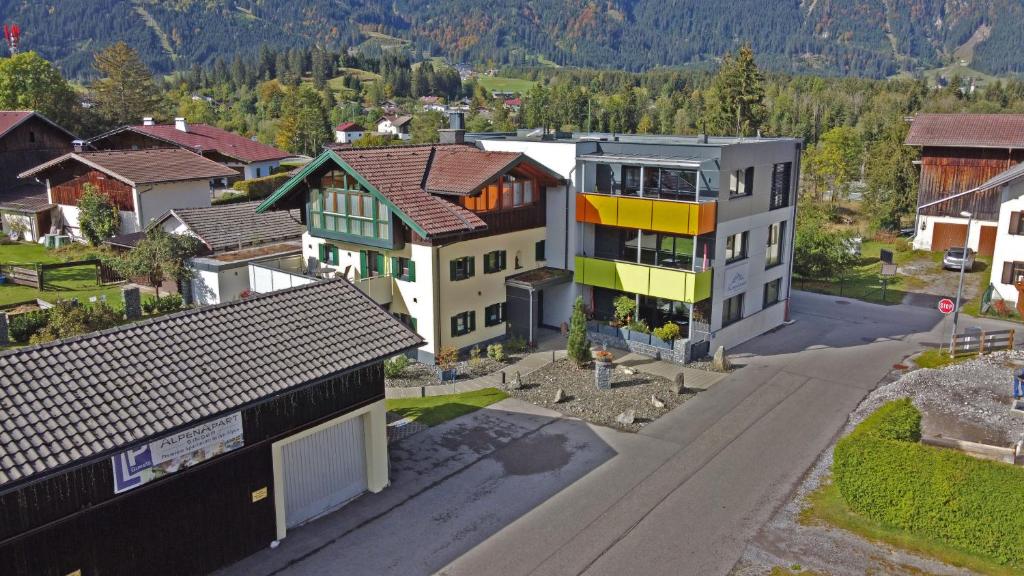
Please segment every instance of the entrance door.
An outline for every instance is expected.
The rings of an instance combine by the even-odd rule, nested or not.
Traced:
[[[942,223],[935,223],[933,229],[931,247],[931,251],[943,251],[951,247],[962,247],[967,237],[968,230],[966,224]]]
[[[984,256],[991,256],[994,254],[997,232],[997,226],[980,226],[980,233],[978,254]]]
[[[284,491],[286,526],[291,528],[312,520],[336,509],[367,490],[367,473],[364,437],[363,417],[354,417],[300,438],[283,445],[281,450],[283,487],[277,488]]]

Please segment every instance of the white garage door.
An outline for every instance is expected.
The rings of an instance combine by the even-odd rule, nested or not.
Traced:
[[[355,417],[282,446],[282,464],[284,485],[286,526],[291,528],[334,510],[367,490],[367,475],[364,442],[363,417]]]

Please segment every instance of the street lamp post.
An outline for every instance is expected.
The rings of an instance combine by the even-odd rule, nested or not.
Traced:
[[[973,215],[971,212],[963,211],[959,215],[968,219],[961,261],[958,289],[953,314],[953,325],[950,343],[950,354],[953,353],[959,315],[966,262],[968,258],[968,250],[970,231]]]

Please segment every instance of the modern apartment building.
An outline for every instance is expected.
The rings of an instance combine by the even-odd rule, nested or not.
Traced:
[[[581,294],[596,321],[613,318],[613,301],[623,294],[636,300],[637,316],[653,329],[671,321],[681,327],[683,340],[669,345],[646,336],[592,325],[594,341],[628,342],[628,346],[682,361],[722,346],[729,348],[781,325],[787,319],[792,263],[796,191],[802,142],[797,139],[635,136],[586,134],[569,137],[541,137],[478,134],[469,137],[486,150],[524,153],[571,181],[570,200],[563,205],[548,205],[547,251],[567,255],[559,263],[574,274],[574,284],[549,291],[544,322],[553,325],[568,319],[573,298]]]
[[[250,265],[252,290],[263,292],[312,281],[312,277],[346,277],[393,315],[422,335],[428,343],[417,352],[421,360],[431,361],[442,346],[464,349],[504,338],[510,332],[531,340],[543,313],[537,287],[572,282],[570,273],[548,267],[546,246],[548,204],[566,202],[564,179],[522,153],[485,151],[469,145],[454,143],[441,145],[407,146],[360,149],[328,148],[269,197],[258,211],[300,208],[308,231],[302,237],[303,257]]]

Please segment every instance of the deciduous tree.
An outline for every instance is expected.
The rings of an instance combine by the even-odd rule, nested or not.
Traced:
[[[97,246],[104,240],[118,233],[120,225],[119,210],[107,195],[101,192],[92,184],[84,184],[83,191],[76,205],[79,211],[79,223],[81,232],[91,246]]]
[[[34,110],[63,126],[73,129],[77,128],[81,106],[73,89],[52,64],[34,52],[30,51],[16,54],[10,58],[0,59],[0,110]]]
[[[198,239],[188,234],[176,235],[170,234],[159,227],[154,227],[148,231],[145,237],[137,243],[133,249],[109,260],[108,264],[125,278],[146,278],[149,284],[155,287],[159,298],[159,287],[166,277],[180,282],[189,280],[193,274],[186,264],[186,260],[197,254],[202,247]]]

